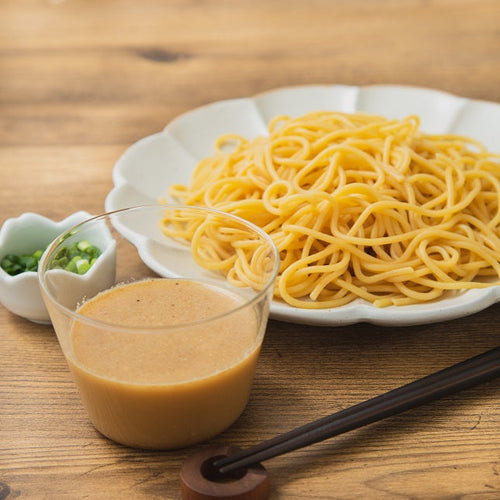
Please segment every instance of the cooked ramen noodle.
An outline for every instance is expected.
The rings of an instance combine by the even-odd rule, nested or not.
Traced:
[[[187,205],[207,206],[237,215],[257,225],[270,235],[278,248],[281,261],[274,294],[296,308],[334,308],[360,298],[380,307],[426,302],[471,288],[500,285],[500,155],[490,153],[477,141],[453,134],[429,135],[420,131],[418,116],[395,120],[361,113],[313,112],[298,118],[278,116],[269,123],[269,135],[250,139],[227,133],[216,140],[214,154],[199,162],[188,185],[173,185],[168,192],[173,198]],[[243,274],[225,268],[229,280],[246,282]],[[213,239],[215,260],[222,259],[218,237]],[[197,241],[195,225],[184,237]],[[166,216],[163,222],[165,232],[174,232]],[[224,244],[237,241],[238,235],[228,235]],[[244,264],[247,271],[251,263]]]

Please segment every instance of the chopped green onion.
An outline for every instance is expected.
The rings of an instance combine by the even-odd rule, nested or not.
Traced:
[[[76,246],[78,247],[77,248],[83,252],[87,251],[92,245],[87,241],[85,240],[78,242]]]
[[[69,247],[64,247],[59,250],[52,260],[50,266],[52,269],[57,268],[62,269],[82,275],[86,273],[95,262],[101,253],[100,249],[85,240],[73,244]]]
[[[78,274],[83,274],[88,271],[88,270],[90,267],[89,261],[86,259],[80,259],[76,262],[76,266]]]
[[[62,247],[53,258],[50,265],[52,269],[57,268],[62,269],[82,275],[86,273],[95,262],[101,253],[100,249],[85,240],[73,244],[69,247]],[[32,254],[24,254],[20,255],[8,254],[3,257],[0,262],[0,267],[10,275],[14,276],[23,272],[30,271],[37,272],[39,261],[44,251],[39,249]]]
[[[38,264],[44,250],[38,250],[31,254],[24,254],[20,255],[8,254],[3,257],[0,263],[1,268],[10,275],[13,276],[29,271],[37,272]]]

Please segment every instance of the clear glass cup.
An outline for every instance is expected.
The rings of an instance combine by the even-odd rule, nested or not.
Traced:
[[[61,347],[80,393],[82,401],[95,428],[112,440],[131,447],[151,449],[174,449],[205,441],[226,429],[239,417],[248,402],[260,348],[265,331],[279,263],[278,252],[270,237],[257,227],[237,217],[211,209],[172,205],[154,205],[128,208],[89,219],[65,232],[50,245],[40,262],[38,274],[41,291]],[[74,258],[68,255],[82,241],[99,248],[100,254],[95,261],[85,259],[84,250]],[[67,260],[73,260],[78,269],[65,270]]]

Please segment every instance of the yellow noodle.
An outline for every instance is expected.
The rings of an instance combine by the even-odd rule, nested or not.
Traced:
[[[396,120],[360,113],[312,112],[298,118],[278,116],[269,123],[269,135],[251,140],[232,134],[217,138],[214,154],[200,161],[193,173],[190,185],[170,186],[169,194],[184,204],[211,207],[240,216],[258,225],[272,237],[280,253],[281,259],[275,294],[290,305],[301,308],[339,307],[360,297],[380,307],[405,305],[434,300],[463,290],[500,285],[500,155],[489,153],[483,145],[472,139],[452,134],[431,135],[420,132],[418,116]],[[167,214],[162,222],[164,231],[185,239],[192,239],[194,251],[201,265],[224,272],[234,284],[258,286],[254,265],[247,250],[252,244],[237,234],[205,231],[198,221],[177,221]],[[237,256],[231,258],[227,245],[238,246]]]

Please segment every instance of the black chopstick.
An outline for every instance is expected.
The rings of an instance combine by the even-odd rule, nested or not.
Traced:
[[[486,381],[500,375],[500,346],[496,348],[383,394],[275,437],[242,451],[214,461],[213,465],[222,475],[230,472],[295,450],[383,419]]]

